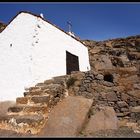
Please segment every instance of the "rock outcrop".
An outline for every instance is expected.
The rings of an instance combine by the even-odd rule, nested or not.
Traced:
[[[49,116],[49,118],[46,124],[41,132],[39,136],[75,136],[78,134],[82,127],[86,119],[91,106],[93,101],[91,99],[87,99],[82,97],[71,96],[69,96],[66,98],[56,106],[54,108],[51,112]]]
[[[4,25],[4,23],[0,21],[0,33],[5,29],[6,25],[5,23]]]
[[[104,130],[104,131],[107,130],[117,130],[118,128],[118,120],[115,113],[114,109],[111,107],[101,107],[94,109],[94,115],[92,115],[89,121],[86,125],[85,130],[83,130],[86,135],[97,132],[97,131]]]
[[[98,42],[90,40],[83,40],[84,44],[88,47],[89,51],[91,68],[94,69],[110,69],[112,66],[113,68],[120,67],[128,67],[133,66],[139,69],[140,61],[140,36],[138,35],[136,36],[132,36],[125,38],[112,39]],[[111,60],[111,64],[110,62]]]

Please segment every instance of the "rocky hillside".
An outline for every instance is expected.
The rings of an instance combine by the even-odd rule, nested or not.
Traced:
[[[97,87],[99,79],[100,80],[103,80],[109,82],[109,83],[100,82],[103,83],[99,86],[103,85],[106,86],[111,87],[111,89],[107,91],[102,88],[104,87],[99,87],[96,89],[102,91],[99,93],[105,92],[109,94],[111,90],[113,90],[114,87],[114,92],[118,93],[116,95],[113,93],[111,94],[112,98],[114,101],[115,106],[116,106],[117,101],[116,103],[115,100],[118,101],[125,101],[128,105],[130,107],[134,106],[139,105],[140,99],[140,35],[136,35],[138,36],[132,36],[125,38],[120,38],[107,40],[98,42],[90,40],[83,40],[83,41],[88,48],[89,52],[91,68],[91,71],[95,72],[96,71],[102,75],[97,76],[98,81],[95,82],[95,86],[91,86],[93,87]],[[124,109],[120,109],[122,110],[120,111],[115,107],[114,109],[118,112],[128,112]],[[115,99],[115,95],[117,97],[122,97],[119,99]]]
[[[76,81],[73,87],[69,87],[69,93],[73,93],[74,95],[78,95],[83,96],[86,98],[93,99],[93,105],[91,111],[91,117],[95,113],[98,108],[102,106],[109,106],[114,108],[116,115],[119,121],[119,126],[128,126],[134,129],[140,129],[140,35],[137,36],[132,36],[125,38],[121,38],[109,40],[102,41],[98,42],[90,40],[83,40],[83,42],[88,48],[91,67],[91,71],[87,72],[83,77],[79,77],[75,79]],[[82,79],[77,81],[76,79]],[[90,130],[91,132],[94,130]]]
[[[109,69],[121,67],[122,68],[127,67],[131,67],[133,66],[139,69],[140,59],[140,35],[136,35],[138,36],[132,36],[125,38],[120,38],[116,39],[108,40],[97,42],[90,40],[83,40],[83,41],[88,48],[89,49],[90,61],[91,66],[92,70],[97,69],[97,70],[102,69]]]
[[[0,23],[0,32],[2,32],[6,26],[7,25],[1,22]]]

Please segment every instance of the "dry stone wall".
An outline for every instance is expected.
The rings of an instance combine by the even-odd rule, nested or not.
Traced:
[[[116,113],[117,117],[121,118],[122,117],[127,117],[131,120],[138,122],[140,118],[139,117],[140,112],[138,110],[134,111],[135,109],[133,108],[138,107],[138,109],[140,105],[140,101],[139,92],[140,94],[139,85],[140,78],[136,73],[134,74],[127,74],[126,78],[121,78],[123,77],[119,75],[122,75],[122,71],[118,70],[110,71],[108,69],[108,72],[104,71],[89,71],[85,73],[80,73],[80,72],[72,74],[71,79],[72,77],[76,79],[74,84],[69,89],[69,94],[72,94],[78,96],[82,96],[86,98],[93,99],[94,101],[93,107],[94,106],[108,106],[113,107]],[[130,78],[132,83],[128,83],[131,81],[127,80]],[[127,90],[126,85],[130,85],[129,86]],[[133,82],[132,78],[134,78]],[[93,110],[94,111],[95,107]],[[92,110],[91,113],[92,115]]]
[[[97,41],[87,40],[83,40],[83,41],[88,48],[91,67],[91,71],[86,73],[79,88],[78,94],[77,92],[76,94],[77,87],[74,87],[73,90],[75,94],[81,95],[87,98],[91,98],[95,100],[95,104],[112,106],[117,114],[118,118],[129,118],[131,121],[135,122],[139,122],[140,117],[139,119],[140,111],[139,113],[133,112],[133,108],[138,107],[139,109],[140,103],[140,95],[139,97],[140,89],[140,36],[138,35],[136,36],[132,36],[125,38],[110,39],[108,40],[96,42]]]

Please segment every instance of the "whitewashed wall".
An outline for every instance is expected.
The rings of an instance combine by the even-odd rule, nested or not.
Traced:
[[[43,82],[44,80],[49,79],[55,76],[64,75],[66,74],[66,50],[75,55],[79,56],[79,63],[80,71],[87,71],[87,66],[90,70],[88,52],[87,48],[82,44],[63,32],[58,29],[52,25],[37,17],[27,13],[21,13],[14,19],[0,35],[0,101],[7,100],[14,100],[18,97],[23,96],[24,88],[34,85],[39,82]]]

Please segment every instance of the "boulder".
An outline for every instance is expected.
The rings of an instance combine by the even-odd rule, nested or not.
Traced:
[[[94,59],[91,61],[94,62],[94,67],[96,70],[105,69],[109,69],[113,68],[111,61],[109,57],[110,56],[104,55],[94,55]]]
[[[129,60],[127,56],[128,55],[121,55],[120,57],[124,65],[125,64],[128,62],[129,62]]]
[[[96,132],[97,131],[111,129],[118,129],[118,120],[117,118],[114,110],[113,107],[110,107],[106,106],[104,107],[99,111],[98,111],[93,115],[91,117],[88,123],[83,131],[87,134]]]
[[[90,108],[92,104],[92,100],[91,99],[87,99],[79,96],[69,96],[64,99],[63,100],[63,101],[58,103],[50,113],[49,116],[49,118],[43,129],[41,131],[39,135],[40,136],[76,136],[79,132],[86,118]]]

